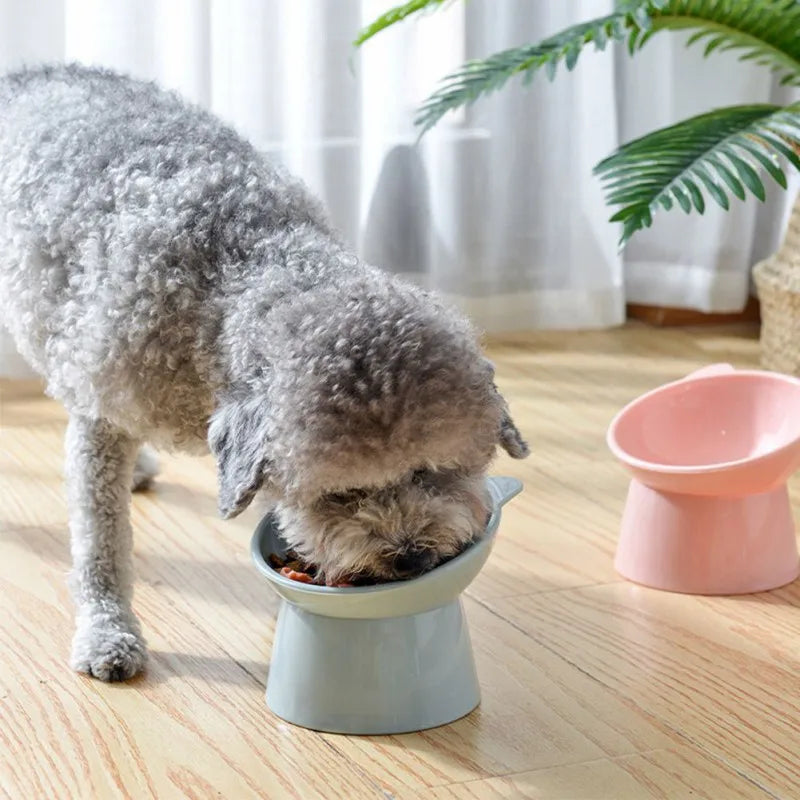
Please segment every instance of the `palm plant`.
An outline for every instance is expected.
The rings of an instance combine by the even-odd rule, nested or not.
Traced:
[[[764,173],[786,189],[786,163],[800,170],[800,101],[788,105],[754,104],[720,108],[688,119],[625,144],[594,167],[605,188],[607,204],[620,207],[610,221],[622,223],[621,246],[638,231],[650,226],[658,209],[670,210],[676,203],[684,212],[704,212],[708,197],[727,211],[731,193],[743,201],[748,193],[765,200]],[[612,14],[572,26],[539,42],[502,51],[483,59],[470,61],[442,81],[438,90],[423,103],[415,120],[423,135],[450,110],[466,105],[500,88],[515,75],[528,84],[541,69],[551,80],[560,65],[572,71],[583,48],[591,45],[602,51],[609,42],[625,42],[632,56],[660,31],[692,30],[689,44],[704,43],[704,55],[730,50],[738,52],[740,60],[751,60],[781,75],[781,83],[800,87],[800,0],[623,0]],[[407,18],[442,6],[446,0],[411,0],[383,14],[360,33],[354,44],[360,46],[383,30]]]

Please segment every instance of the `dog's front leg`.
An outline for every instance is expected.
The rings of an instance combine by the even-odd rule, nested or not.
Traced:
[[[139,623],[132,610],[132,532],[129,515],[132,478],[138,443],[106,422],[72,414],[69,421],[66,438],[67,480],[73,570],[71,578],[76,610],[76,630],[73,642],[71,665],[77,670],[107,681],[125,680],[138,672],[146,660],[146,651]]]

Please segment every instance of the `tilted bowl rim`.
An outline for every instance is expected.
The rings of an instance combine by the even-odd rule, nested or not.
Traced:
[[[800,379],[789,375],[761,370],[736,370],[729,373],[692,376],[667,383],[648,391],[626,404],[613,418],[607,430],[606,441],[608,448],[619,461],[633,469],[668,475],[702,475],[753,464],[776,457],[796,446],[796,441],[792,440],[763,454],[725,461],[715,461],[697,465],[668,464],[640,458],[630,453],[618,440],[618,430],[628,414],[659,395],[678,391],[681,386],[699,385],[705,382],[739,382],[743,379],[765,379],[770,382],[800,388]]]
[[[492,511],[483,536],[457,556],[416,578],[368,586],[334,587],[302,583],[283,576],[269,564],[263,555],[261,544],[275,527],[273,514],[268,514],[259,522],[251,539],[250,548],[251,556],[256,567],[268,580],[283,588],[299,593],[321,596],[349,596],[395,592],[409,588],[413,591],[418,591],[427,586],[465,568],[474,559],[480,557],[483,552],[492,546],[501,518],[503,505],[522,490],[522,483],[516,479],[510,478],[495,479],[489,478],[487,483],[492,503]],[[505,481],[505,491],[501,486],[497,481]]]

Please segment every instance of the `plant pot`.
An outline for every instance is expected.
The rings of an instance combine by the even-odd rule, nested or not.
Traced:
[[[800,197],[793,208],[785,238],[778,253],[754,266],[753,275],[761,306],[761,363],[764,368],[793,375],[800,375]]]

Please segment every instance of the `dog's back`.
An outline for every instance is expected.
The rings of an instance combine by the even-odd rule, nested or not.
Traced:
[[[223,367],[215,362],[221,307],[237,280],[246,280],[247,258],[288,223],[312,225],[324,235],[332,235],[322,212],[303,187],[262,158],[252,146],[212,115],[151,84],[103,70],[72,65],[25,70],[0,78],[0,319],[12,332],[23,355],[47,379],[49,391],[75,410],[108,416],[129,429],[146,417],[150,426],[187,427],[171,434],[179,439],[203,438],[213,387]]]

